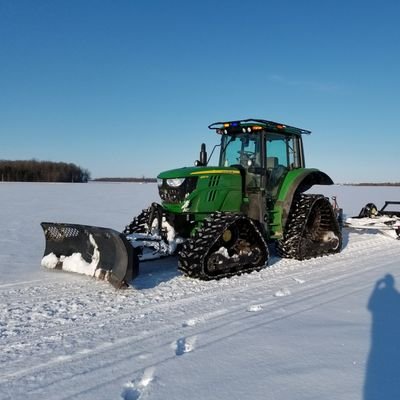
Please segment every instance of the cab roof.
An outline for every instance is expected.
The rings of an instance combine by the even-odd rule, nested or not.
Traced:
[[[258,131],[264,130],[268,132],[278,133],[290,135],[294,135],[311,134],[311,131],[291,126],[284,124],[266,120],[260,119],[245,119],[243,120],[232,121],[222,122],[216,122],[208,126],[210,130],[211,129],[215,129],[217,133],[222,134],[232,135],[240,133],[255,133]]]

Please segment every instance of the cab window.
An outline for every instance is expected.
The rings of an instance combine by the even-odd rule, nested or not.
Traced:
[[[284,167],[290,169],[301,166],[299,164],[298,155],[296,155],[296,145],[294,137],[288,137],[284,135],[274,134],[269,134],[267,137],[266,150],[267,154],[267,163],[266,161],[267,168],[274,168],[278,166]]]
[[[220,162],[220,166],[228,167],[234,165],[240,165],[246,168],[253,166],[261,166],[260,153],[261,155],[260,146],[260,137],[255,135],[250,137],[246,134],[242,135],[230,136],[224,135],[222,139],[222,146]]]

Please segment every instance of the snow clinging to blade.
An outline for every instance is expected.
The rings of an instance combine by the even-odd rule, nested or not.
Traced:
[[[90,276],[94,276],[100,259],[100,253],[97,244],[94,239],[90,233],[89,239],[94,248],[92,259],[90,263],[84,260],[81,253],[77,252],[72,254],[68,256],[62,254],[59,258],[53,253],[51,253],[42,258],[41,265],[46,268],[53,269],[57,268],[58,265],[62,265],[62,269],[65,271],[73,272]]]

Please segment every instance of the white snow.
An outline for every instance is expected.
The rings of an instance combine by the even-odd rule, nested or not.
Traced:
[[[230,258],[228,251],[225,247],[221,247],[218,249],[219,250],[214,253],[219,254],[220,254],[224,257],[228,259]]]
[[[57,265],[62,265],[62,270],[86,275],[91,276],[95,276],[96,269],[100,259],[100,254],[97,243],[90,233],[89,238],[90,243],[93,245],[94,249],[91,262],[89,263],[83,258],[81,253],[74,253],[69,256],[62,255],[58,257],[53,253],[48,254],[42,258],[41,265],[46,268],[53,269],[57,267]]]
[[[399,237],[396,231],[400,226],[400,218],[396,217],[382,216],[369,218],[368,217],[360,218],[354,218],[350,217],[346,219],[345,223],[349,227],[360,230],[373,230],[377,232],[385,235],[394,239],[398,239]]]
[[[139,257],[141,261],[147,261],[157,259],[163,256],[173,255],[179,244],[183,243],[183,238],[177,236],[174,227],[163,217],[161,225],[161,229],[166,232],[166,243],[161,236],[158,227],[158,218],[154,219],[149,233],[133,233],[127,236],[130,242],[131,242],[132,246],[136,248],[141,247],[141,253]]]
[[[334,240],[338,240],[338,238],[335,234],[334,232],[330,231],[329,231],[325,233],[322,239],[323,239],[324,242],[328,242]]]
[[[124,387],[121,397],[124,400],[137,400],[145,397],[147,390],[147,388],[154,378],[155,368],[153,367],[148,367],[143,373],[142,377],[136,381],[128,382]]]
[[[400,388],[398,377],[400,354],[398,339],[400,335],[400,296],[396,288],[400,275],[400,243],[374,231],[345,230],[343,250],[340,254],[301,262],[272,256],[268,267],[258,272],[210,282],[198,281],[179,275],[176,257],[142,263],[140,275],[127,290],[117,291],[109,284],[86,276],[40,268],[45,241],[39,223],[43,221],[61,221],[109,227],[120,231],[142,209],[158,199],[156,185],[118,184],[57,185],[0,183],[0,366],[0,399],[113,399],[134,400],[241,399],[302,400],[315,399],[350,400],[397,399]],[[328,195],[336,195],[347,216],[356,215],[367,202],[374,202],[378,207],[386,200],[400,200],[400,188],[368,188],[333,186],[322,189]],[[46,262],[52,266],[56,260],[50,256]]]
[[[288,296],[292,293],[291,292],[288,288],[282,288],[275,292],[274,296],[277,297],[283,297]]]
[[[74,253],[69,256],[61,256],[60,259],[63,265],[63,270],[66,271],[84,274],[89,276],[93,276],[96,268],[96,263],[87,263],[82,257],[81,253]]]
[[[252,312],[258,312],[262,310],[262,305],[258,304],[256,305],[250,305],[247,309],[247,311]]]
[[[59,258],[53,253],[49,253],[49,254],[43,257],[41,261],[41,265],[46,268],[51,269],[57,268],[56,267],[59,262]]]
[[[368,217],[360,218],[352,218],[350,217],[346,219],[346,224],[353,226],[355,228],[368,228],[380,230],[386,230],[393,229],[393,227],[398,227],[400,223],[400,218],[396,217],[382,216],[377,217],[369,218]]]

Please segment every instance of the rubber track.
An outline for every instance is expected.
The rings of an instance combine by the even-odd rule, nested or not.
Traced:
[[[242,219],[246,219],[251,224],[263,245],[264,243],[266,254],[266,263],[268,260],[269,254],[267,245],[262,234],[251,219],[239,214],[217,212],[212,214],[204,220],[203,225],[196,231],[194,235],[183,244],[182,249],[179,254],[178,265],[178,269],[184,274],[190,277],[206,280],[219,279],[236,275],[246,272],[247,273],[256,270],[260,270],[262,266],[247,267],[239,271],[235,266],[234,270],[222,271],[217,275],[208,275],[205,270],[204,265],[205,257],[213,246],[219,239],[228,227]]]
[[[127,235],[134,233],[144,233],[148,232],[148,221],[150,216],[151,208],[150,206],[149,208],[145,209],[143,209],[141,213],[134,217],[130,224],[128,224],[125,228],[123,232],[126,236]]]
[[[302,260],[332,254],[340,251],[342,241],[340,228],[332,210],[328,216],[325,212],[325,221],[324,225],[326,230],[331,230],[339,233],[340,237],[340,244],[338,250],[330,250],[316,247],[315,251],[311,254],[302,254],[301,247],[302,238],[304,240],[305,227],[309,218],[312,208],[316,201],[323,199],[327,202],[330,202],[322,195],[300,194],[294,201],[290,212],[283,239],[277,241],[276,246],[277,253],[281,257]],[[328,220],[328,226],[326,223]]]

